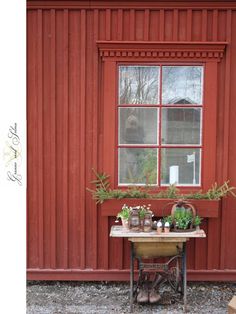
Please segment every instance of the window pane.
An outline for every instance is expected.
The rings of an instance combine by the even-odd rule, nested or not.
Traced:
[[[168,184],[191,185],[200,185],[200,149],[194,148],[195,149],[179,148],[169,148],[167,149],[162,149],[161,156],[161,184]]]
[[[157,184],[157,149],[151,148],[119,148],[119,184]]]
[[[201,108],[166,108],[162,110],[162,144],[201,144]]]
[[[119,108],[119,144],[157,144],[157,129],[158,109],[154,108]]]
[[[119,66],[119,104],[159,104],[159,67],[155,66]]]
[[[162,93],[162,104],[202,104],[202,93],[203,71],[203,66],[163,66]]]

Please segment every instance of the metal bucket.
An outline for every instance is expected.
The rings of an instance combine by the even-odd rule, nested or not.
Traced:
[[[164,242],[166,243],[160,242],[137,242],[135,243],[134,244],[134,252],[136,257],[149,258],[174,256],[182,252],[183,247],[183,243],[181,242]]]

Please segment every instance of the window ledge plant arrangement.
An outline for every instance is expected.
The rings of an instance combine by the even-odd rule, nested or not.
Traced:
[[[185,194],[181,194],[178,188],[174,185],[170,185],[166,190],[162,190],[156,193],[148,185],[144,187],[131,186],[126,189],[110,189],[109,175],[102,173],[98,173],[93,169],[96,179],[91,182],[95,185],[95,189],[86,189],[92,193],[93,198],[97,204],[101,204],[102,211],[102,215],[107,216],[116,216],[118,211],[124,205],[124,198],[127,206],[135,207],[138,204],[151,205],[153,213],[157,216],[163,216],[163,207],[172,201],[180,199],[189,200],[194,205],[197,210],[197,213],[202,217],[218,217],[218,211],[221,199],[230,194],[236,197],[234,193],[235,187],[230,186],[228,181],[224,182],[224,184],[220,186],[216,183],[206,192],[201,191]]]

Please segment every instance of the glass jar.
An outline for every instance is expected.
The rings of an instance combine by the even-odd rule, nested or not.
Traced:
[[[130,214],[130,219],[129,217],[130,221],[129,220],[130,227],[130,231],[134,231],[135,232],[140,231],[140,223],[139,212],[138,208],[133,208]]]
[[[143,225],[143,231],[146,232],[151,232],[152,230],[152,212],[149,212],[145,213]]]

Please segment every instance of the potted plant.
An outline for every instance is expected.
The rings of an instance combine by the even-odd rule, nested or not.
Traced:
[[[121,220],[122,222],[122,226],[126,229],[129,229],[129,220],[132,209],[132,207],[130,207],[125,204],[122,207],[121,211],[117,214],[116,219],[117,217],[116,223],[120,217]]]
[[[200,225],[202,221],[202,218],[200,216],[196,215],[196,217],[194,219],[193,223],[196,229],[196,231],[199,231],[200,229]]]
[[[172,226],[173,220],[173,219],[172,215],[170,215],[163,218],[163,223],[164,225],[167,221],[171,227]]]
[[[139,211],[140,225],[142,231],[144,228],[144,224],[145,216],[148,214],[152,215],[152,212],[150,210],[151,205],[149,203],[146,207],[146,205],[137,206],[135,207],[139,209]]]
[[[174,229],[174,231],[178,232],[179,231],[192,231],[193,229],[193,215],[191,212],[184,210],[186,209],[183,209],[175,211],[173,219]]]
[[[117,223],[119,218],[120,218],[122,222],[123,227],[124,227],[127,229],[131,228],[130,227],[130,221],[132,217],[131,217],[134,210],[136,211],[140,222],[139,224],[140,230],[143,230],[144,224],[144,220],[148,218],[145,217],[148,215],[151,217],[153,216],[151,211],[150,210],[150,205],[151,207],[150,203],[149,206],[143,205],[136,206],[132,207],[133,206],[127,206],[125,203],[122,207],[121,211],[117,214],[116,219],[117,217],[116,221]]]

